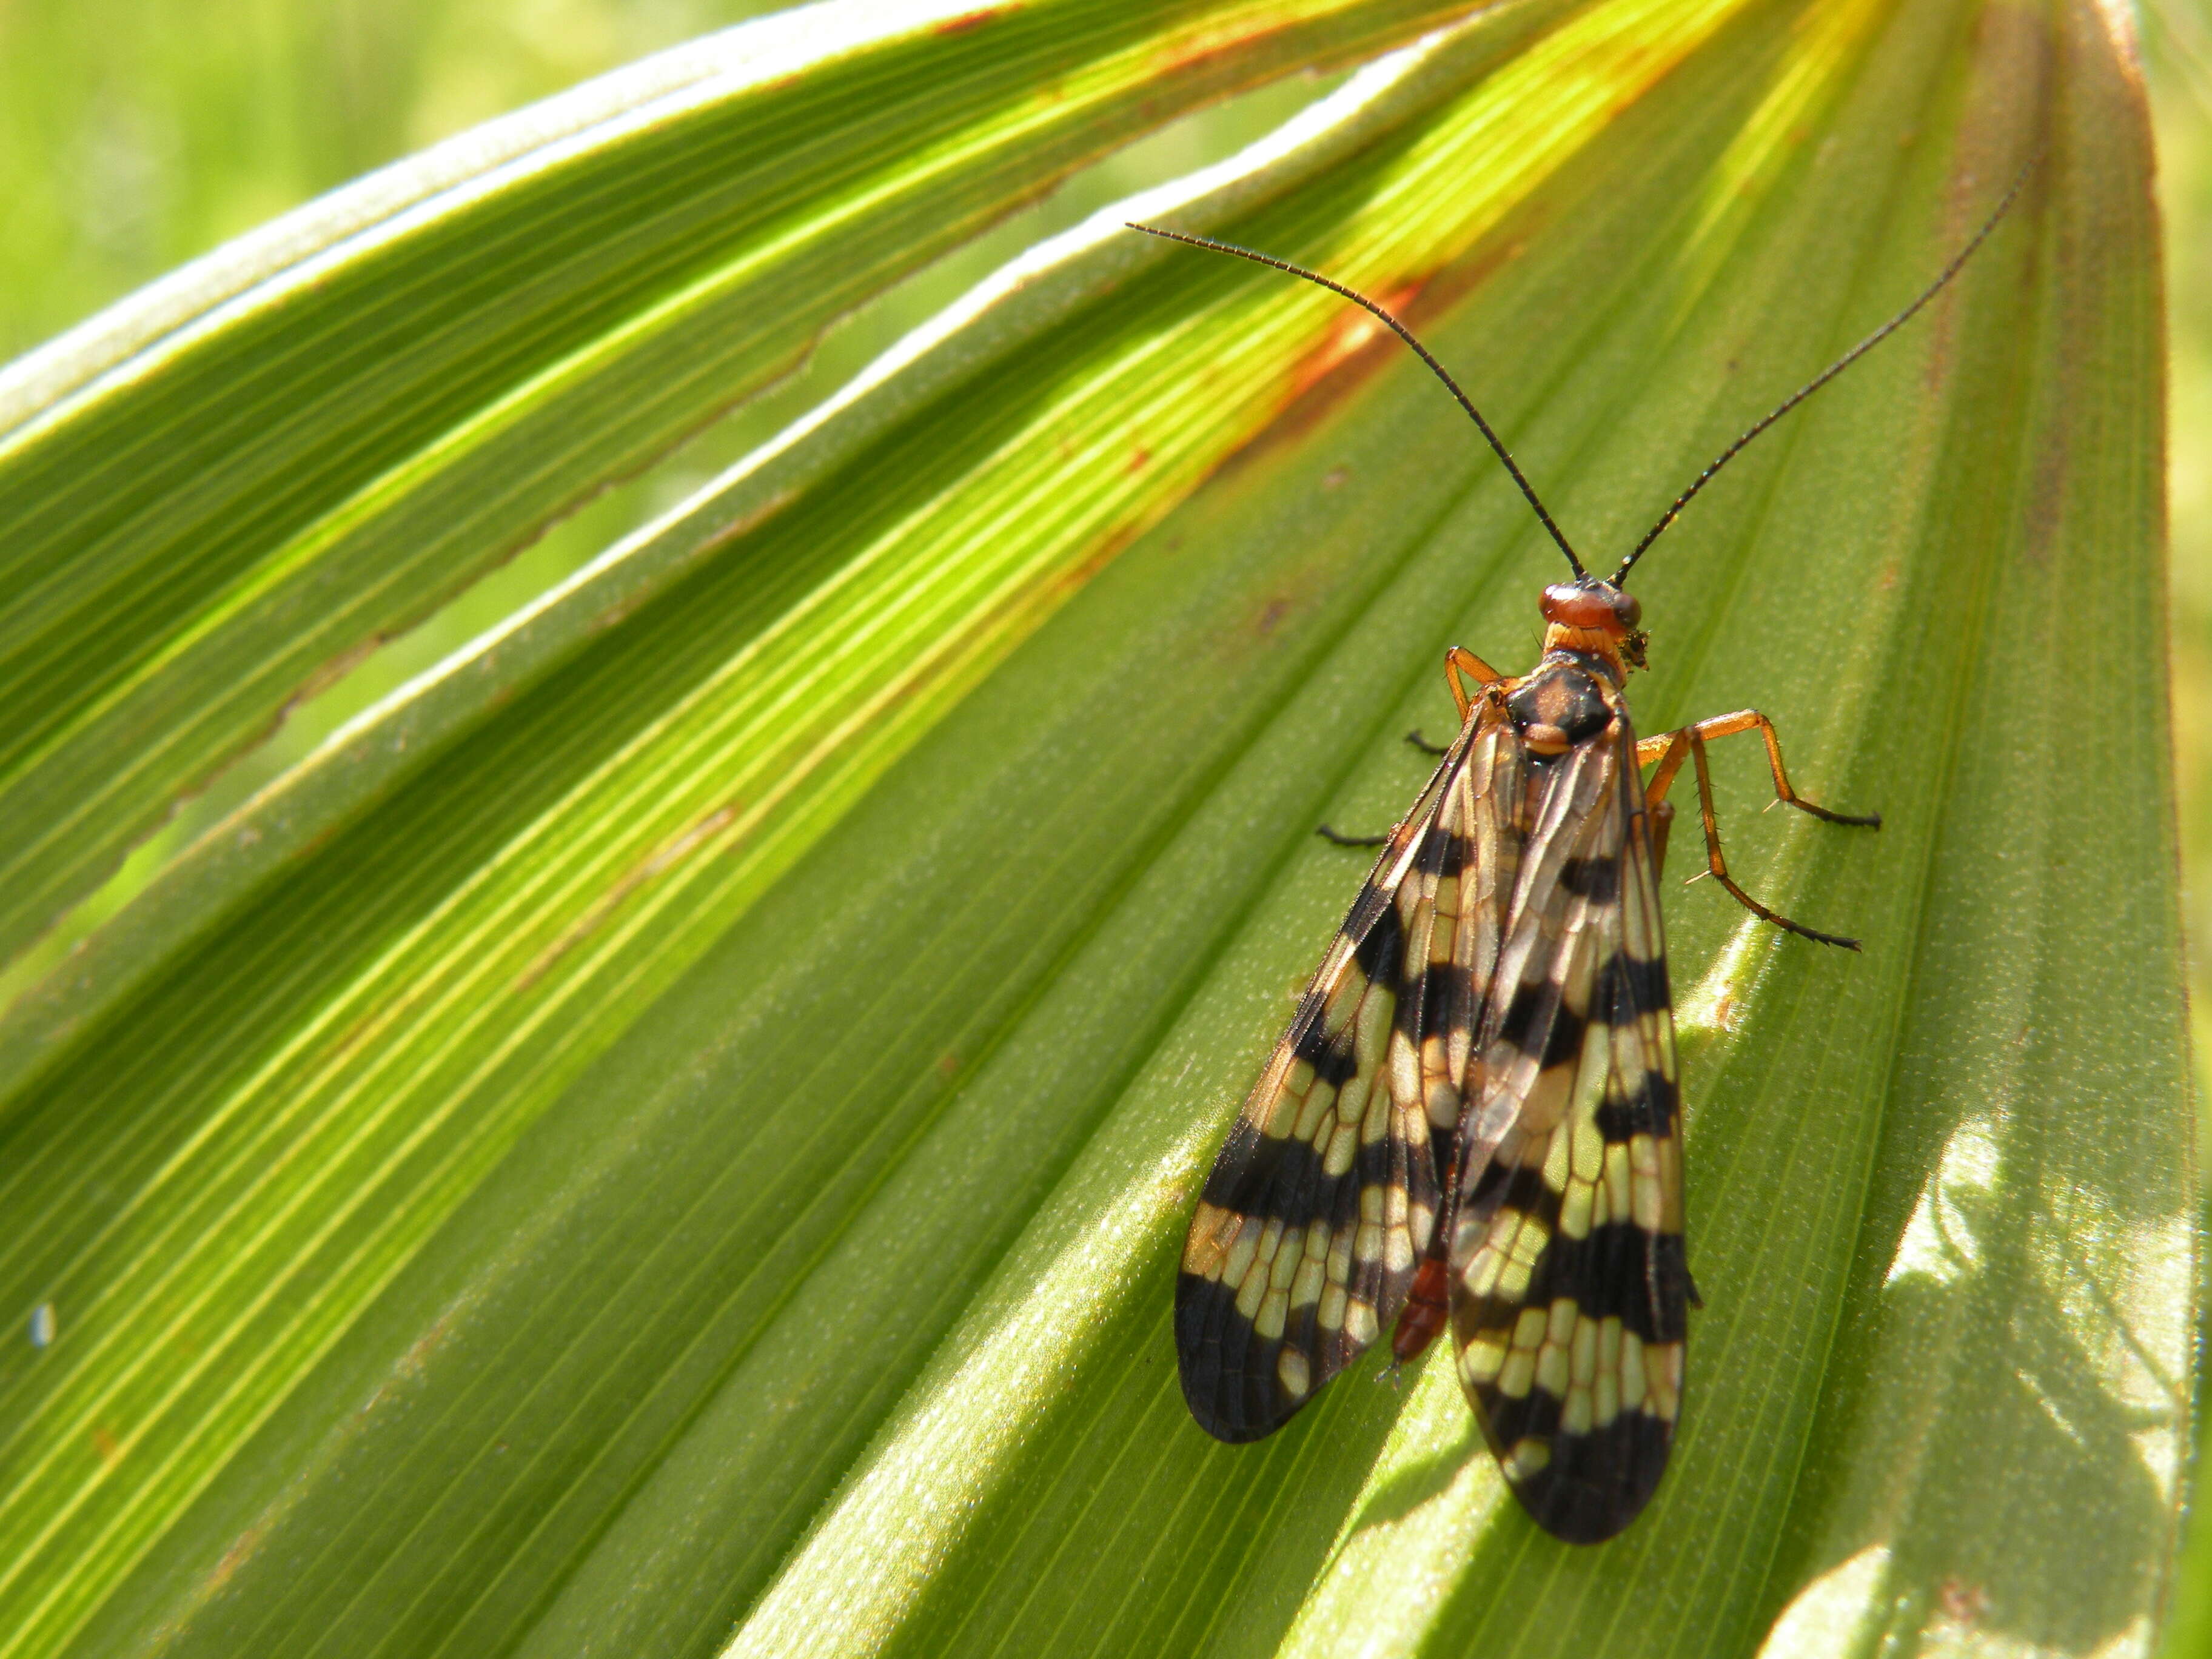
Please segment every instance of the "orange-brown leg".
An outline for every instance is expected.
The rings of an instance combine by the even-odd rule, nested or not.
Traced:
[[[1706,738],[1758,729],[1765,738],[1778,798],[1828,822],[1863,827],[1879,827],[1879,815],[1860,817],[1833,813],[1799,797],[1789,782],[1771,720],[1758,711],[1741,711],[1640,742],[1637,749],[1639,764],[1656,759],[1659,763],[1646,787],[1646,799],[1654,814],[1655,850],[1660,842],[1659,813],[1665,810],[1664,798],[1686,757],[1694,762],[1708,857],[1708,872],[1753,915],[1798,935],[1856,951],[1861,949],[1858,940],[1813,930],[1775,912],[1752,898],[1734,880],[1727,867],[1717,830],[1705,746]]]
[[[1695,723],[1692,726],[1639,742],[1638,757],[1640,765],[1659,757],[1662,763],[1650,783],[1661,799],[1684,758],[1685,739],[1693,732],[1699,739],[1711,740],[1753,730],[1761,732],[1778,799],[1826,822],[1852,826],[1880,828],[1880,813],[1861,816],[1838,813],[1807,800],[1796,793],[1788,779],[1776,730],[1770,718],[1758,710],[1745,710]]]
[[[1675,812],[1672,805],[1662,800],[1649,806],[1647,825],[1652,850],[1654,874],[1663,872],[1671,825]]]
[[[1689,727],[1638,741],[1636,759],[1639,768],[1657,760],[1660,763],[1645,787],[1647,803],[1655,809],[1662,804],[1681,764],[1687,758]]]
[[[1508,678],[1463,647],[1453,647],[1447,653],[1446,671],[1448,682],[1458,708],[1461,722],[1463,726],[1480,688],[1501,684]],[[1430,743],[1418,729],[1406,733],[1406,743],[1431,757],[1440,757],[1448,752],[1448,745]],[[1462,674],[1471,677],[1477,682],[1478,692],[1471,696],[1462,683]]]
[[[1470,676],[1482,687],[1501,683],[1506,677],[1472,653],[1462,647],[1454,647],[1448,651],[1445,667],[1448,682],[1456,704],[1462,726],[1468,716],[1474,700],[1463,684],[1462,675]]]
[[[1859,940],[1811,929],[1775,912],[1752,898],[1735,882],[1727,869],[1717,828],[1705,740],[1698,727],[1687,728],[1688,744],[1695,768],[1708,856],[1709,873],[1753,915],[1797,935],[1856,951],[1862,948]]]

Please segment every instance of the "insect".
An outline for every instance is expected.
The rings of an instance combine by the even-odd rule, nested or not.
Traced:
[[[1793,790],[1772,721],[1748,709],[1638,740],[1622,694],[1628,671],[1646,665],[1639,605],[1623,585],[1639,558],[1713,477],[1751,441],[1911,318],[1950,283],[2014,203],[2033,160],[1972,239],[1912,302],[1737,438],[1674,501],[1607,580],[1591,576],[1498,436],[1438,361],[1382,306],[1326,276],[1246,248],[1144,225],[1132,228],[1268,265],[1331,289],[1374,314],[1418,354],[1469,415],[1567,561],[1572,579],[1543,589],[1543,654],[1529,673],[1510,677],[1457,647],[1444,665],[1462,726],[1409,813],[1384,837],[1331,839],[1383,848],[1217,1157],[1194,1217],[1181,1262],[1175,1322],[1182,1392],[1199,1425],[1231,1443],[1269,1435],[1391,1327],[1394,1363],[1415,1359],[1449,1322],[1460,1381],[1507,1481],[1537,1523],[1567,1542],[1601,1542],[1632,1522],[1661,1480],[1681,1407],[1688,1310],[1700,1304],[1684,1250],[1678,1076],[1657,882],[1674,810],[1666,797],[1685,763],[1696,777],[1709,874],[1755,916],[1809,940],[1856,951],[1859,942],[1802,925],[1759,903],[1729,872],[1716,823],[1705,745],[1729,734],[1759,733],[1778,799],[1826,823],[1874,828],[1880,817],[1831,812]]]

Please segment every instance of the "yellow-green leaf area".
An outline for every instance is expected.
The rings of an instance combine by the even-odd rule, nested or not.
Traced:
[[[1615,0],[1499,8],[1369,65],[1279,139],[1039,247],[790,434],[382,708],[218,829],[0,1020],[1,1304],[52,1310],[45,1340],[0,1347],[0,1650],[11,1653],[1563,1653],[2142,1652],[2155,1637],[2172,1557],[2191,1391],[2194,1176],[2184,1073],[2163,668],[2160,295],[2141,92],[2110,14],[2066,1]],[[1653,665],[1629,690],[1642,731],[1747,707],[1771,714],[1808,796],[1884,817],[1878,835],[1773,813],[1757,751],[1716,750],[1718,820],[1738,878],[1781,910],[1867,943],[1855,956],[1766,929],[1709,883],[1665,893],[1683,1046],[1692,1320],[1687,1416],[1658,1498],[1618,1542],[1577,1551],[1538,1532],[1507,1496],[1443,1359],[1384,1387],[1370,1361],[1258,1446],[1213,1444],[1182,1406],[1169,1322],[1175,1260],[1205,1168],[1364,867],[1311,830],[1388,825],[1424,775],[1400,734],[1446,723],[1445,647],[1525,668],[1557,552],[1441,388],[1364,316],[1300,283],[1115,228],[1143,216],[1313,264],[1389,301],[1468,385],[1591,564],[1606,568],[1729,439],[1924,288],[2033,155],[2016,209],[1929,311],[1730,465],[1637,568]],[[407,512],[467,469],[379,473]],[[985,115],[946,109],[947,143],[984,143]],[[1190,43],[1155,18],[1120,49]],[[447,579],[392,574],[415,606]],[[881,256],[936,246],[908,223]]]

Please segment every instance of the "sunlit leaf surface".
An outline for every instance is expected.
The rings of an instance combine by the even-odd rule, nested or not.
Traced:
[[[260,732],[318,672],[414,619],[544,526],[790,366],[825,324],[1112,146],[1188,108],[1306,61],[1342,62],[1468,7],[1440,0],[1056,0],[984,9],[944,0],[838,0],[665,53],[383,171],[178,273],[0,376],[0,522],[10,526],[0,572],[0,690],[11,712],[0,756],[0,956],[11,953],[99,878],[176,797]]]
[[[1608,0],[1506,6],[1371,64],[1272,142],[1039,247],[763,454],[365,719],[208,836],[0,1019],[0,1279],[27,1335],[0,1349],[0,1653],[1412,1652],[1540,1655],[2142,1650],[2165,1595],[2191,1388],[2191,1205],[2163,697],[2158,266],[2140,90],[2105,9],[1945,0]],[[23,425],[0,463],[22,581],[12,939],[25,939],[330,654],[428,608],[538,521],[758,380],[827,318],[1076,162],[1225,86],[1404,40],[1440,8],[1081,6],[1066,0],[907,30],[893,8],[840,8],[878,33],[648,118],[636,76],[557,106],[623,131],[468,175],[465,212],[365,220],[327,283],[251,248],[204,274],[239,297],[204,337],[157,340],[158,294],[8,382]],[[1423,775],[1397,734],[1449,718],[1437,664],[1452,642],[1518,667],[1557,558],[1449,400],[1386,336],[1325,294],[1118,229],[1141,216],[1270,248],[1387,297],[1463,375],[1582,546],[1616,556],[1728,438],[1918,290],[2039,151],[2017,210],[1929,312],[1732,466],[1638,568],[1654,668],[1631,688],[1643,728],[1749,705],[1773,714],[1809,794],[1885,814],[1878,837],[1768,816],[1753,755],[1719,753],[1722,826],[1753,891],[1868,943],[1856,957],[1762,930],[1708,885],[1669,898],[1685,1044],[1691,1256],[1704,1295],[1676,1464],[1644,1520],[1601,1549],[1556,1545],[1511,1506],[1441,1362],[1394,1390],[1354,1374],[1267,1443],[1218,1447],[1183,1412],[1167,1327],[1175,1252],[1206,1162],[1363,867],[1310,830],[1387,823]]]

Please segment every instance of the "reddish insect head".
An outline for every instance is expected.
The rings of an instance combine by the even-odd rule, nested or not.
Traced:
[[[1540,606],[1547,623],[1583,629],[1607,631],[1618,639],[1632,632],[1640,622],[1641,611],[1638,599],[1604,582],[1560,583],[1545,588]]]
[[[1644,667],[1645,635],[1638,629],[1642,611],[1638,599],[1607,583],[1593,580],[1548,586],[1542,593],[1541,610],[1547,625],[1544,650],[1564,649],[1596,655],[1635,667]]]

